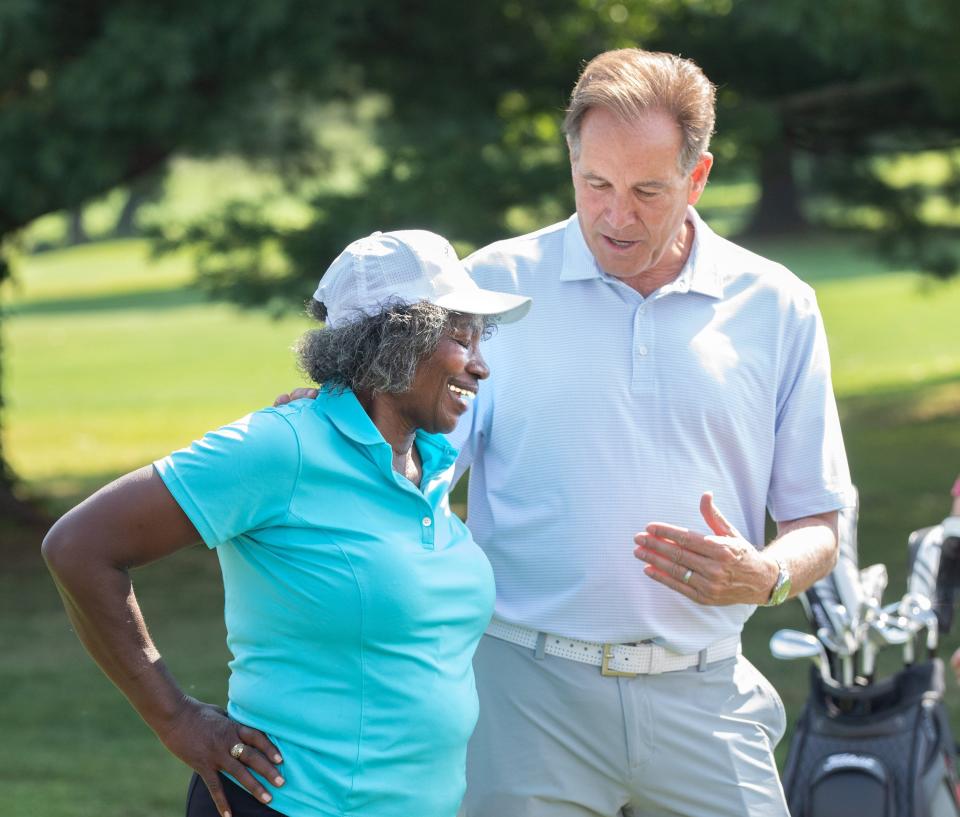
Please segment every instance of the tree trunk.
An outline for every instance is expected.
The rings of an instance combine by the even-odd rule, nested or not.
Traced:
[[[114,231],[115,235],[122,237],[130,237],[136,235],[138,231],[135,219],[139,208],[144,204],[159,197],[162,191],[161,174],[155,173],[149,173],[144,176],[129,182],[127,198],[115,224]]]
[[[17,496],[14,490],[14,477],[10,472],[4,460],[1,464],[5,472],[0,478],[0,535],[7,524],[38,525],[45,521],[43,513],[32,503]],[[4,548],[0,548],[1,554]]]
[[[5,458],[3,439],[3,405],[2,394],[0,394],[0,535],[5,527],[12,524],[37,525],[43,522],[44,518],[38,507],[16,495],[14,489],[17,482],[16,477]],[[0,282],[1,284],[7,267],[0,260]],[[0,381],[2,381],[2,354],[0,354]],[[2,353],[2,337],[0,337],[0,353]],[[4,552],[5,548],[0,548],[0,555]]]
[[[779,141],[762,149],[759,170],[760,197],[745,232],[753,234],[780,234],[801,231],[809,227],[800,207],[800,197],[793,171],[793,150],[789,142],[784,138]]]
[[[69,210],[68,219],[68,225],[67,246],[73,246],[79,244],[89,242],[89,237],[85,230],[83,210],[82,206]]]
[[[144,201],[146,197],[134,188],[130,188],[129,192],[126,200],[114,227],[114,234],[119,237],[130,237],[135,235],[137,231],[135,222],[136,214],[140,206]]]

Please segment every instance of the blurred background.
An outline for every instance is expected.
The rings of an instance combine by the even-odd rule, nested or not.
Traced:
[[[4,0],[0,5],[0,241],[0,718],[7,748],[1,768],[3,814],[27,817],[131,817],[179,813],[188,777],[87,657],[75,639],[38,552],[49,521],[101,485],[302,384],[289,347],[308,325],[302,309],[320,274],[346,242],[379,228],[426,227],[448,236],[462,254],[487,242],[558,221],[573,211],[569,171],[559,127],[566,98],[585,60],[608,48],[634,45],[691,56],[719,87],[715,169],[699,209],[716,231],[787,265],[815,287],[825,319],[853,477],[861,492],[860,562],[888,565],[888,601],[903,595],[908,532],[944,518],[960,463],[960,67],[955,48],[960,6],[953,0],[483,0],[477,3],[253,0]],[[215,557],[199,547],[136,574],[138,593],[160,649],[185,688],[197,697],[224,702],[226,672],[219,573]],[[780,689],[793,722],[807,694],[806,666],[773,662],[766,641],[781,626],[805,626],[798,602],[756,614],[745,635],[745,652]],[[960,735],[960,690],[948,689],[955,729]],[[944,656],[960,641],[954,633],[945,640]]]

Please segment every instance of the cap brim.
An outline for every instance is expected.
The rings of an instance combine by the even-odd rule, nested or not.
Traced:
[[[445,294],[432,301],[437,305],[452,311],[491,317],[501,324],[511,323],[521,319],[529,312],[532,302],[530,297],[488,290],[477,287]]]

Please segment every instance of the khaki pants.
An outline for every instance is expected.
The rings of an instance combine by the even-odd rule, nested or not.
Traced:
[[[530,649],[484,635],[474,661],[480,700],[480,720],[468,748],[466,793],[460,817],[744,817],[789,817],[772,752],[787,724],[781,700],[770,684],[742,655],[688,670],[629,678],[603,677],[598,667],[548,655],[538,659]]]

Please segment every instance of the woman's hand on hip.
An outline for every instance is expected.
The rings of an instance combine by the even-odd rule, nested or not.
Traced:
[[[217,808],[222,817],[230,816],[230,808],[217,771],[223,771],[229,774],[261,802],[269,803],[273,797],[254,776],[251,769],[275,786],[283,785],[284,781],[276,765],[283,762],[278,750],[263,732],[241,724],[231,719],[221,707],[201,702],[188,697],[181,711],[159,737],[169,751],[196,771],[206,785]]]

